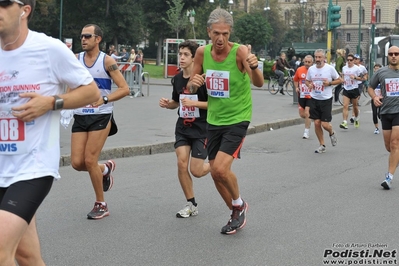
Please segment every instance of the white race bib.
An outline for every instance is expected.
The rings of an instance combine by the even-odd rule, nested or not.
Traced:
[[[182,105],[181,100],[185,98],[187,98],[194,101],[198,101],[198,95],[194,94],[180,94],[179,100],[180,98],[180,104],[179,111],[180,117],[185,118],[193,118],[200,117],[199,108],[195,107],[186,107]]]
[[[206,84],[208,95],[212,97],[219,98],[229,98],[229,71],[209,70],[207,70],[206,75]]]
[[[23,154],[27,153],[28,148],[26,140],[26,123],[14,117],[9,115],[0,114],[0,155],[10,155]]]

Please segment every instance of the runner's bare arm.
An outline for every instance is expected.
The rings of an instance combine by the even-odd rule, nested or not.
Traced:
[[[197,49],[194,59],[194,63],[193,68],[190,78],[190,79],[187,85],[187,88],[193,93],[195,93],[201,85],[202,86],[205,82],[204,75],[202,75],[203,73],[203,68],[204,50],[205,48],[206,47],[202,46]]]
[[[251,52],[251,45],[246,46],[241,44],[237,51],[237,55],[239,59],[242,63],[241,63],[250,77],[253,84],[254,85],[258,87],[262,87],[264,82],[264,80],[263,73],[259,70],[257,57]],[[239,67],[241,71],[244,70]]]
[[[116,101],[128,95],[129,95],[130,91],[128,85],[119,69],[115,60],[111,57],[107,55],[105,59],[105,67],[109,74],[112,79],[117,86],[117,89],[108,95],[108,101],[111,102]]]
[[[159,106],[162,108],[171,109],[176,109],[179,105],[179,103],[174,101],[175,100],[170,99],[170,100],[166,98],[161,98],[159,102]]]

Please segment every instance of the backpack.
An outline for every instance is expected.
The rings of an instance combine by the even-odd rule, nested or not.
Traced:
[[[277,62],[275,62],[272,67],[271,69],[273,73],[274,71],[275,73],[276,69]]]

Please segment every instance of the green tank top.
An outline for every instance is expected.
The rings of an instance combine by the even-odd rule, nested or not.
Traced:
[[[243,73],[238,69],[236,61],[237,51],[239,44],[235,43],[234,44],[226,59],[222,62],[217,62],[212,59],[211,52],[212,44],[206,45],[204,50],[203,71],[207,74],[206,81],[208,96],[208,105],[207,122],[212,125],[220,126],[231,125],[246,121],[250,122],[252,114],[252,103],[250,81],[248,73]]]

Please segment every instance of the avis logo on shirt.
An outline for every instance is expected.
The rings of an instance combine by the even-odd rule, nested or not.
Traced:
[[[15,143],[11,143],[9,144],[0,144],[0,152],[16,152],[17,150],[17,144]]]

